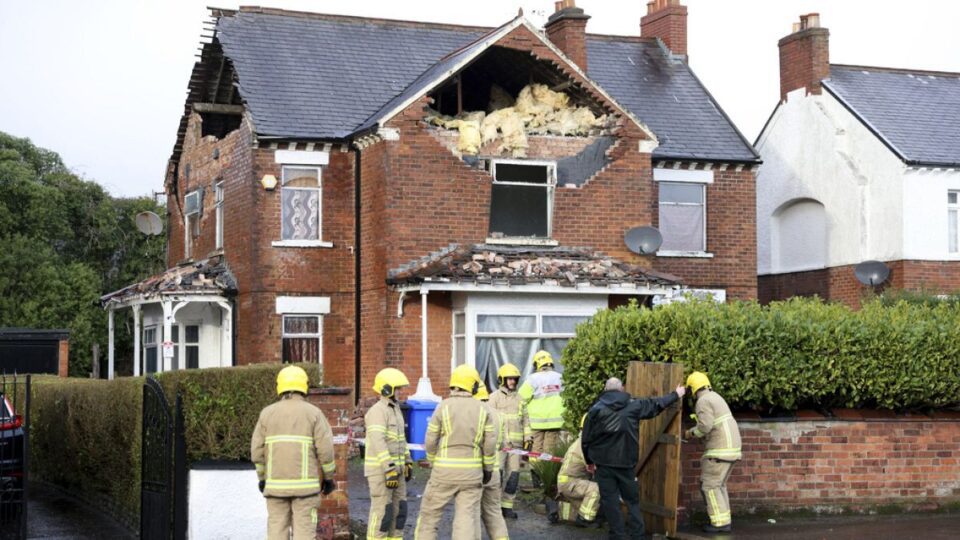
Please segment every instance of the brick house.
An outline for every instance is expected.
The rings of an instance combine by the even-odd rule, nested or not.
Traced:
[[[686,8],[675,0],[651,2],[641,25],[642,37],[586,34],[588,15],[567,0],[540,30],[519,16],[496,29],[259,9],[213,10],[214,39],[204,45],[189,84],[188,98],[166,180],[169,217],[169,272],[198,279],[165,278],[170,287],[136,285],[104,298],[111,310],[142,302],[143,324],[157,334],[175,308],[206,310],[201,333],[233,331],[230,364],[308,360],[322,363],[326,383],[367,389],[378,370],[387,365],[401,368],[411,377],[445,381],[453,364],[471,362],[489,377],[507,359],[524,366],[539,347],[559,352],[579,322],[608,306],[670,297],[680,288],[705,289],[722,298],[756,298],[754,212],[756,154],[691,71],[686,60]],[[624,244],[624,232],[638,226],[657,226],[664,237],[660,251],[641,257]],[[179,361],[185,329],[172,336],[181,319],[175,314],[166,335]],[[185,281],[204,284],[205,295],[177,301]],[[185,367],[171,356],[153,369]]]
[[[882,261],[892,270],[885,286],[942,293],[960,290],[960,254],[957,225],[960,199],[960,74],[831,64],[829,60],[829,30],[820,26],[818,14],[803,15],[791,34],[780,40],[781,100],[758,138],[757,147],[765,158],[757,177],[757,211],[759,295],[762,303],[798,295],[814,295],[856,306],[869,287],[858,283],[852,270],[857,263],[870,260]]]

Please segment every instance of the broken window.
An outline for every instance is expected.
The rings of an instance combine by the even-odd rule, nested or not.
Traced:
[[[660,251],[685,252],[702,252],[706,251],[705,185],[696,183],[659,182],[659,229],[664,239]]]
[[[526,237],[549,238],[551,234],[553,195],[556,182],[556,169],[553,163],[518,162],[513,161],[494,161],[492,165],[494,178],[492,187],[489,232],[492,237]]]
[[[282,363],[304,362],[321,363],[322,337],[322,315],[283,315],[282,353]]]
[[[958,212],[960,212],[960,191],[948,191],[948,245],[950,253],[958,253],[960,250],[960,238],[958,238]]]
[[[239,128],[242,120],[242,116],[238,114],[227,113],[223,114],[204,112],[201,115],[201,137],[212,135],[218,139],[222,139],[231,132]]]
[[[282,240],[320,240],[321,177],[320,167],[298,166],[283,166],[282,171],[281,204]]]
[[[215,207],[216,229],[215,248],[220,250],[223,246],[223,230],[224,226],[223,219],[224,215],[223,213],[224,191],[223,182],[220,182],[215,185]]]
[[[200,232],[200,216],[202,204],[202,194],[200,190],[194,190],[186,195],[184,203],[184,234],[184,258],[190,258],[193,254],[193,240],[199,236]]]

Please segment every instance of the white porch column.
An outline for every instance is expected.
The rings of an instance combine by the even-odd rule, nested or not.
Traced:
[[[232,336],[232,305],[228,302],[216,302],[223,309],[223,321],[221,333],[220,363],[220,367],[228,367],[233,365]]]
[[[111,380],[114,378],[114,341],[115,337],[114,332],[114,309],[111,307],[108,311],[108,379]]]
[[[141,370],[142,355],[141,352],[141,306],[138,304],[133,304],[132,309],[134,334],[133,367],[133,376],[137,377],[140,376]]]
[[[160,372],[170,371],[172,360],[172,349],[168,357],[167,349],[164,345],[168,342],[172,341],[172,331],[173,315],[172,304],[168,299],[161,302],[163,313],[163,337],[161,345],[161,353]]]
[[[425,289],[421,289],[421,330],[422,334],[421,338],[422,354],[422,377],[419,379],[416,392],[410,399],[416,400],[440,402],[440,397],[435,394],[432,389],[432,385],[428,375],[428,342],[427,338],[428,334],[427,314],[428,308],[427,296],[429,291]]]

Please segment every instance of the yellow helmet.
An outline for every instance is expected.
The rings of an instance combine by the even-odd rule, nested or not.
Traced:
[[[547,366],[553,367],[554,363],[552,356],[550,353],[544,350],[540,350],[534,355],[533,359],[535,371],[539,371]]]
[[[377,373],[374,381],[373,390],[383,397],[390,397],[394,396],[396,389],[410,384],[406,376],[400,370],[393,368],[384,368]]]
[[[479,374],[475,368],[465,364],[457,366],[452,372],[450,379],[449,387],[463,390],[473,394],[477,393],[481,380]]]
[[[519,369],[514,365],[510,363],[506,363],[498,369],[497,375],[498,385],[503,386],[505,383],[505,379],[510,378],[515,378],[519,379],[521,376]]]
[[[478,386],[476,392],[473,397],[481,401],[485,401],[489,400],[489,394],[488,390],[486,386],[483,382],[478,380],[477,382]]]
[[[686,382],[686,386],[690,387],[691,394],[695,397],[698,391],[703,388],[712,386],[706,374],[699,371],[695,371],[689,375]]]
[[[277,378],[277,394],[280,395],[286,392],[292,391],[296,391],[306,395],[308,391],[309,378],[306,372],[301,368],[297,366],[288,366],[279,371]]]

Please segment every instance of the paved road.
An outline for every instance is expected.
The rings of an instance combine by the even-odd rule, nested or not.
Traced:
[[[135,537],[115,522],[110,517],[96,509],[89,507],[80,501],[41,484],[31,483],[28,493],[28,538],[33,539],[59,540],[74,539],[131,539]]]

